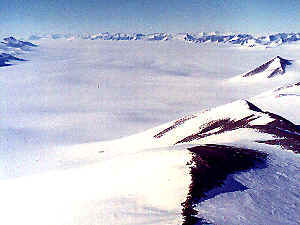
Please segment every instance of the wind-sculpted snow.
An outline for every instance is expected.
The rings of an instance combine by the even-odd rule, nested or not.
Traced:
[[[114,40],[118,41],[125,40],[136,40],[159,41],[181,40],[184,41],[197,43],[199,44],[212,42],[213,43],[220,43],[229,44],[247,47],[275,47],[284,44],[298,42],[300,39],[300,33],[281,33],[275,34],[265,35],[237,34],[222,34],[217,32],[205,33],[207,32],[195,33],[164,33],[166,32],[158,33],[147,34],[139,33],[113,33],[105,32],[104,33],[71,35],[72,34],[61,34],[39,35],[31,35],[28,40],[38,40],[44,38],[58,39],[59,38],[66,38],[72,40],[78,38],[96,40]]]

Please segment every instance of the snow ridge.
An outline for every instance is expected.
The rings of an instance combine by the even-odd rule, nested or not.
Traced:
[[[262,143],[278,145],[285,149],[299,153],[300,141],[300,131],[296,125],[285,119],[275,114],[269,112],[265,112],[250,102],[245,100],[241,100],[187,117],[178,120],[170,124],[153,135],[153,138],[163,143],[168,143],[169,145],[173,145],[187,143],[191,143],[195,144],[200,143],[213,136],[218,136],[225,133],[240,130],[252,130],[254,133],[255,141]],[[272,138],[266,137],[262,134],[272,135]]]
[[[278,56],[260,66],[253,70],[247,73],[242,75],[242,77],[248,77],[252,76],[265,72],[268,79],[274,77],[279,74],[284,74],[287,65],[291,65],[292,64],[292,60],[288,60],[280,57],[281,56]]]

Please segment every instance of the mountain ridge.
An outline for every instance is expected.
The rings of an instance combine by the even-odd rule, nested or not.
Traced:
[[[300,39],[300,33],[280,33],[264,35],[256,35],[241,33],[223,33],[216,32],[182,33],[169,33],[163,32],[147,34],[141,33],[119,33],[99,32],[101,33],[87,34],[79,34],[75,35],[69,34],[59,34],[37,35],[32,35],[27,39],[32,40],[37,40],[46,38],[50,39],[54,39],[65,38],[71,40],[78,39],[101,40],[108,40],[121,41],[128,40],[126,41],[135,40],[158,41],[163,41],[178,40],[200,44],[209,43],[226,44],[230,44],[245,47],[275,47],[284,44],[298,42]]]
[[[170,123],[163,128],[159,128],[154,132],[153,139],[163,143],[165,142],[173,145],[191,143],[196,144],[201,142],[208,138],[225,134],[229,132],[247,129],[253,131],[255,135],[250,138],[259,143],[264,143],[272,145],[279,145],[284,149],[291,150],[299,154],[300,138],[300,131],[298,126],[280,116],[273,113],[262,110],[252,103],[246,100],[240,100],[235,102],[224,105],[208,110],[203,111],[199,113],[184,117]],[[267,136],[265,136],[261,134],[266,134]]]
[[[31,50],[32,47],[36,47],[38,46],[32,43],[31,42],[18,40],[11,36],[11,37],[4,38],[3,41],[0,42],[0,67],[9,66],[10,66],[9,62],[14,61],[27,61],[19,56],[20,55],[21,55],[25,52]]]
[[[253,70],[242,75],[242,77],[248,77],[256,75],[259,73],[266,72],[268,72],[267,77],[267,78],[271,78],[279,74],[284,74],[286,70],[286,66],[292,64],[292,60],[288,60],[283,58],[279,56],[276,56],[276,57],[258,67]]]

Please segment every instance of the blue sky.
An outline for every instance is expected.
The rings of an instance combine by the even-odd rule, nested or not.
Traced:
[[[166,32],[219,31],[261,33],[269,32],[273,33],[278,32],[300,32],[300,0],[1,0],[0,19],[0,35],[12,34],[20,37],[35,33],[59,33],[98,32],[141,32],[148,33],[166,31]]]

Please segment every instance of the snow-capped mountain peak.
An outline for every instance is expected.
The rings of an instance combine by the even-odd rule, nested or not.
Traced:
[[[31,42],[24,41],[18,40],[11,36],[11,37],[6,38],[2,39],[5,40],[1,43],[3,43],[9,47],[19,48],[27,46],[32,47],[36,47],[36,45],[31,43]]]
[[[244,84],[250,82],[249,84],[252,82],[266,82],[271,79],[274,81],[282,82],[276,85],[286,85],[287,83],[291,83],[296,82],[299,78],[299,62],[292,60],[283,58],[279,56],[277,56],[263,64],[249,71],[236,76],[227,80],[230,82],[240,82],[240,84]]]
[[[292,64],[292,60],[288,60],[283,58],[279,56],[276,56],[276,57],[269,61],[256,68],[253,70],[242,75],[242,77],[247,77],[259,75],[262,76],[269,78],[275,77],[275,76],[284,74],[287,66]]]
[[[265,112],[247,100],[240,100],[235,102],[188,116],[172,122],[164,127],[157,130],[153,137],[162,143],[173,144],[192,143],[196,144],[205,142],[210,139],[219,136],[217,139],[221,140],[220,136],[227,135],[232,132],[247,130],[252,133],[251,137],[239,137],[265,143],[280,145],[284,148],[298,152],[297,148],[300,144],[300,131],[298,127],[289,121],[273,113]],[[278,141],[282,138],[290,141],[286,142]],[[286,144],[289,142],[289,146]]]

